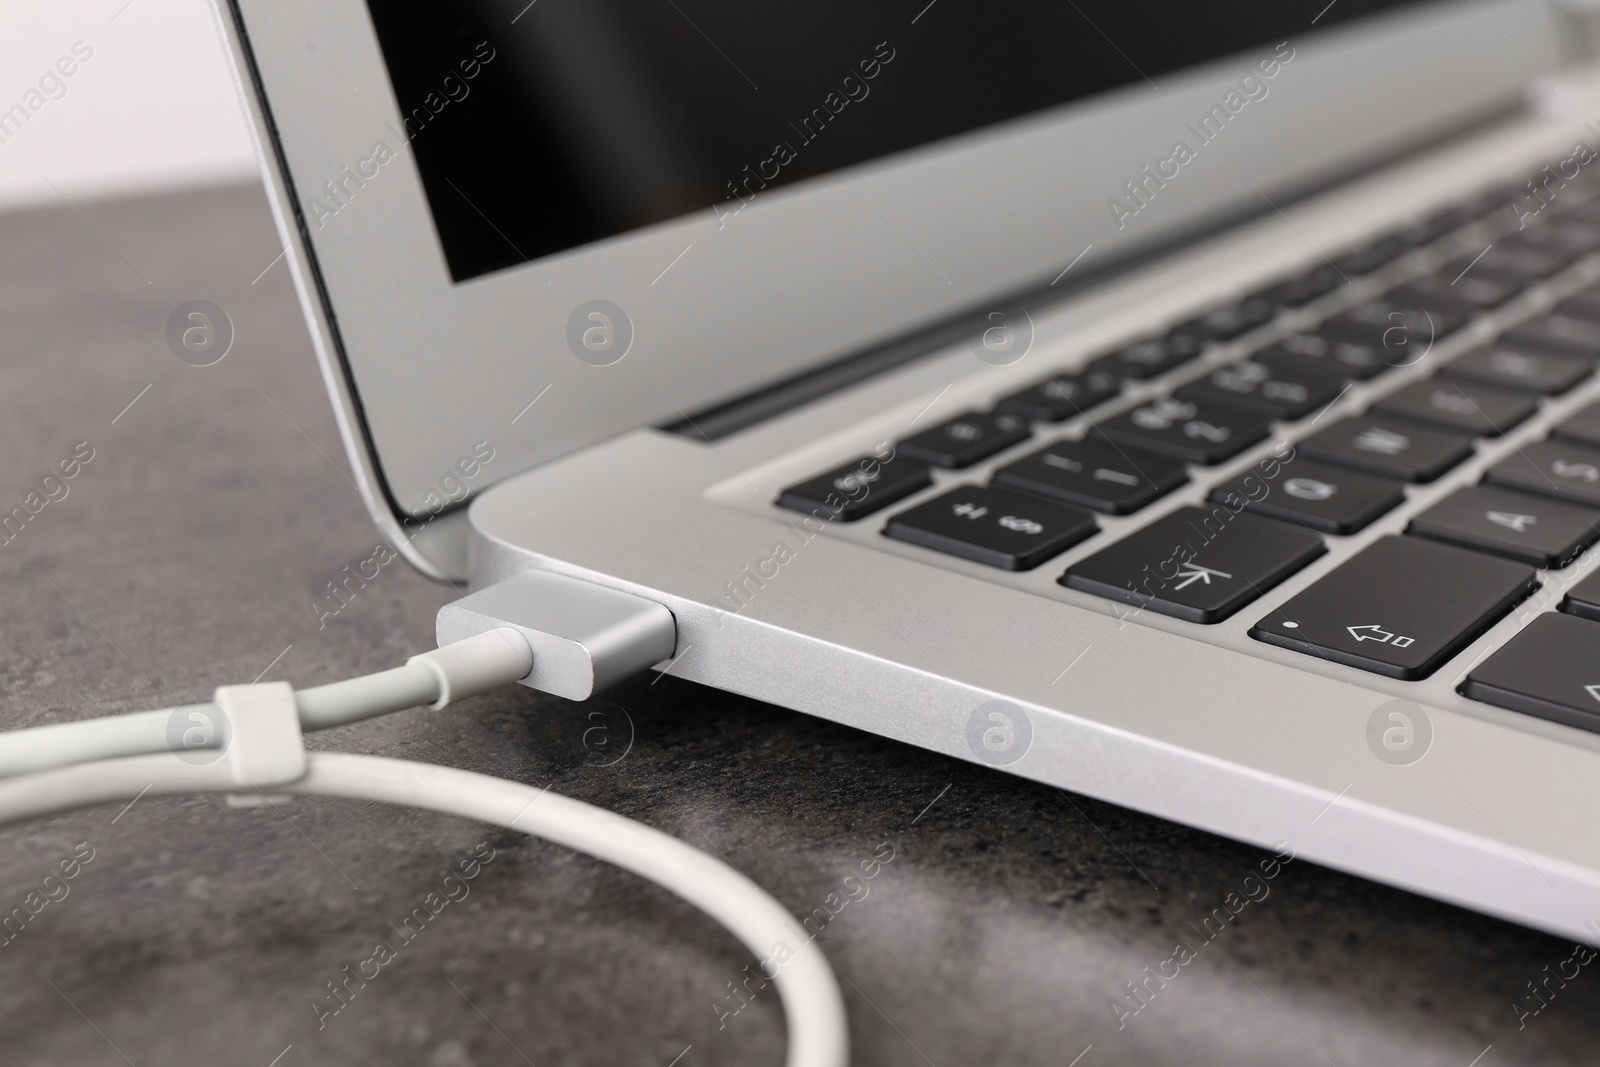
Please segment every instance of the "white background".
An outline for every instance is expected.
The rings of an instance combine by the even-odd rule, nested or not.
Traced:
[[[0,0],[0,112],[18,102],[77,40],[92,46],[94,55],[67,81],[67,93],[59,99],[49,99],[0,149],[0,209],[62,201],[59,193],[76,200],[255,178],[257,165],[208,0]]]

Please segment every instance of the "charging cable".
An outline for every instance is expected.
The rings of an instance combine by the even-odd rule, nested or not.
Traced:
[[[444,766],[365,755],[305,751],[302,734],[420,706],[435,708],[515,682],[578,697],[670,657],[676,637],[671,613],[659,604],[562,575],[520,575],[457,601],[440,611],[441,646],[391,670],[296,692],[285,682],[219,687],[213,702],[0,733],[0,825],[90,807],[126,802],[138,797],[225,794],[232,805],[250,806],[300,795],[342,796],[443,812],[538,836],[629,870],[680,896],[722,925],[760,959],[770,956],[796,920],[780,903],[729,865],[667,834],[586,803],[522,784]],[[837,981],[814,940],[795,950],[773,976],[789,1034],[786,1067],[846,1067],[849,1058],[846,1014]],[[170,735],[191,717],[222,728]]]

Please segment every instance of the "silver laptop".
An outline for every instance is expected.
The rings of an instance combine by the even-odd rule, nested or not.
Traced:
[[[677,651],[657,669],[1579,939],[1600,937],[1600,550],[1600,82],[1589,68],[1599,36],[1584,9],[1540,2],[1072,3],[735,4],[724,2],[229,0],[218,7],[306,315],[372,517],[410,562],[433,577],[477,588],[527,570],[557,572],[659,601],[677,620]]]

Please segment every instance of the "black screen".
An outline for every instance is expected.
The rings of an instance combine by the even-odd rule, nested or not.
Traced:
[[[960,134],[1130,83],[1146,83],[1157,93],[1164,74],[1256,46],[1268,60],[1276,44],[1402,2],[1392,0],[1248,0],[1228,5],[1112,0],[775,0],[759,4],[703,0],[367,0],[406,125],[392,132],[413,148],[450,272],[459,281],[689,213],[734,211],[762,191]]]

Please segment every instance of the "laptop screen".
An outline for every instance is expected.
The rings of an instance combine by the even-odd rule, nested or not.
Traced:
[[[751,5],[725,0],[367,0],[406,128],[396,132],[412,146],[450,274],[458,282],[695,212],[714,213],[722,222],[789,184],[1053,108],[1127,84],[1159,94],[1164,74],[1253,48],[1241,70],[1241,99],[1271,93],[1277,65],[1293,59],[1292,38],[1408,0],[1240,0],[1227,6],[1115,0],[898,0],[880,5],[828,0]]]

